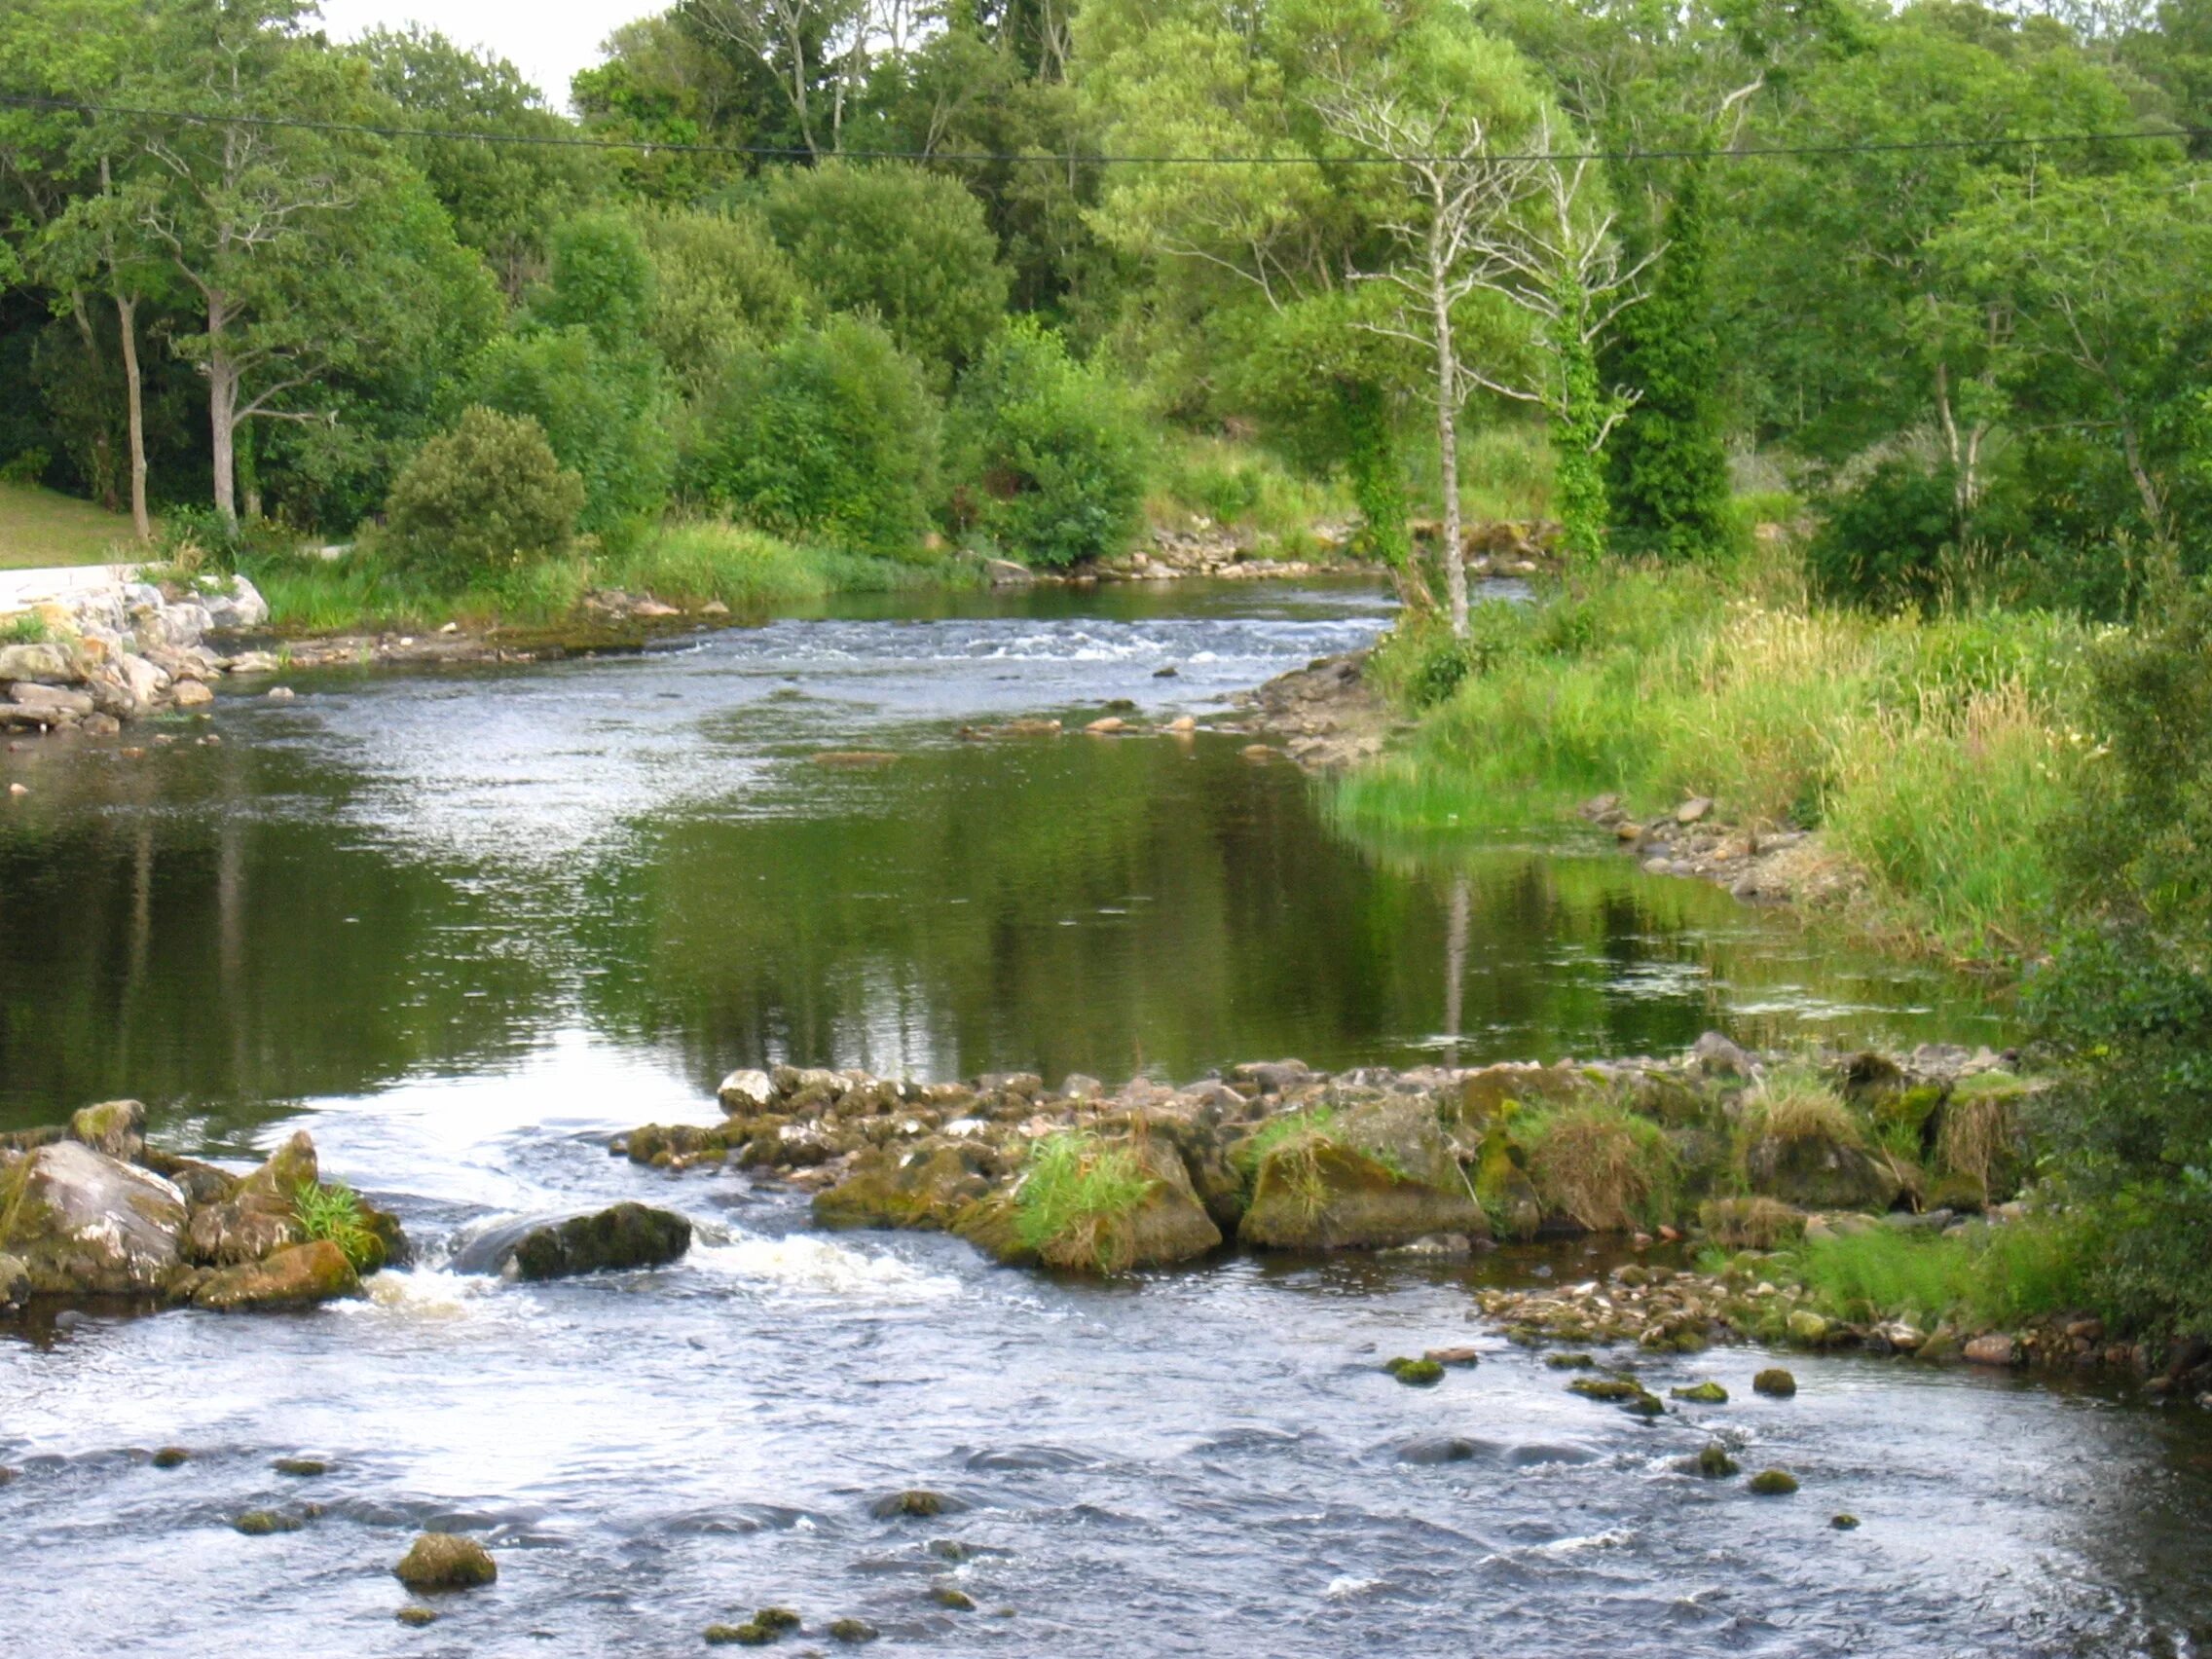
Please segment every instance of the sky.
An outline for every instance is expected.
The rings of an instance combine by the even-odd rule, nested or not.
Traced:
[[[600,44],[619,25],[667,8],[665,0],[321,0],[325,31],[336,41],[350,40],[372,28],[422,22],[464,47],[488,49],[492,55],[509,59],[560,111],[568,108],[568,87],[572,74],[601,60]]]

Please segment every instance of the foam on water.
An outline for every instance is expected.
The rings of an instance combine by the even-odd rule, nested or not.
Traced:
[[[888,1254],[856,1250],[830,1240],[803,1235],[770,1237],[736,1232],[725,1242],[696,1241],[688,1258],[694,1268],[802,1294],[899,1301],[936,1301],[958,1295],[959,1283],[950,1276],[928,1273]]]

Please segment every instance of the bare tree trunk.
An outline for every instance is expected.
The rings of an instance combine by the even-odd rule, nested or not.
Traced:
[[[136,298],[117,293],[116,298],[122,356],[126,375],[130,505],[135,534],[140,541],[150,540],[152,533],[147,498],[147,469],[144,437],[142,383],[135,334]]]
[[[1459,1060],[1465,970],[1470,929],[1470,884],[1466,873],[1454,875],[1448,916],[1445,997],[1445,1034],[1449,1043],[1447,1063],[1456,1066]]]
[[[2124,420],[2120,424],[2125,464],[2136,487],[2155,538],[2162,544],[2168,539],[2168,529],[2162,499],[2155,482],[2150,476],[2142,461],[2136,430],[2131,421]]]
[[[1456,444],[1458,405],[1457,370],[1445,271],[1432,231],[1431,292],[1436,358],[1436,393],[1443,515],[1443,553],[1451,630],[1455,637],[1465,638],[1469,631],[1468,596],[1464,564]]]
[[[226,528],[237,529],[235,431],[238,389],[238,372],[223,351],[219,340],[212,345],[208,363],[210,430],[213,469],[213,505]]]

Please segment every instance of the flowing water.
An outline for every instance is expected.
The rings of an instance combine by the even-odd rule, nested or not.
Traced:
[[[1043,714],[1083,720],[1124,697],[1151,723],[1371,636],[1387,609],[1372,588],[1185,587],[981,598],[735,629],[638,654],[509,670],[301,676],[296,703],[235,696],[138,759],[35,751],[4,762],[32,791],[0,813],[0,1127],[34,1124],[118,1092],[145,1097],[166,1144],[241,1160],[305,1124],[325,1164],[400,1213],[425,1261],[373,1280],[370,1299],[297,1317],[65,1316],[0,1335],[1,1652],[690,1653],[706,1624],[782,1603],[806,1615],[794,1651],[848,1614],[884,1633],[874,1651],[949,1654],[2176,1654],[2200,1652],[2212,1596],[2212,1441],[2200,1413],[1870,1360],[1798,1357],[1794,1402],[1751,1396],[1752,1349],[1650,1364],[1652,1385],[1714,1375],[1734,1400],[1644,1425],[1562,1391],[1560,1376],[1470,1318],[1469,1285],[1597,1272],[1583,1249],[1501,1251],[1467,1269],[1248,1257],[1103,1287],[993,1269],[954,1239],[809,1232],[802,1202],[730,1173],[671,1178],[605,1156],[608,1135],[645,1120],[712,1122],[722,1071],[785,1058],[939,1079],[1005,1068],[1186,1080],[1235,1060],[1296,1053],[1317,1065],[1671,1051],[1714,1024],[1760,1041],[2005,1041],[1974,987],[1814,945],[1788,921],[1576,843],[1368,845],[1332,830],[1304,777],[1243,756],[1241,736],[970,740],[961,728]],[[501,1218],[624,1198],[683,1208],[701,1241],[674,1268],[534,1287],[451,1274],[451,1242]],[[389,1567],[414,1529],[475,1530],[496,1545],[501,1578],[406,1632]],[[1797,1498],[1762,1501],[1674,1468],[1715,1432],[1804,1480]],[[1417,1391],[1376,1369],[1390,1354],[1472,1340],[1484,1364]],[[957,1500],[937,1520],[875,1520],[875,1497],[920,1485]],[[262,1506],[307,1524],[248,1538],[228,1522]],[[330,1462],[314,1480],[273,1472],[291,1454]],[[949,1583],[980,1604],[955,1613],[929,1597]]]

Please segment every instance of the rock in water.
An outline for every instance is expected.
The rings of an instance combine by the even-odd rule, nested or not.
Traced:
[[[691,1242],[692,1225],[680,1213],[625,1201],[603,1211],[555,1221],[532,1217],[492,1230],[463,1245],[453,1260],[456,1271],[496,1273],[528,1280],[546,1280],[608,1270],[660,1266],[683,1256]]]
[[[16,1204],[9,1236],[9,1253],[17,1258],[25,1294],[71,1296],[139,1296],[157,1294],[179,1264],[187,1211],[182,1194],[167,1181],[73,1141],[59,1141],[14,1160],[0,1160],[0,1192]]]
[[[1288,1135],[1272,1146],[1258,1165],[1251,1203],[1239,1226],[1239,1237],[1249,1245],[1296,1249],[1386,1248],[1437,1234],[1490,1235],[1486,1218],[1470,1195],[1430,1105],[1384,1105],[1346,1115],[1340,1123]]]
[[[452,1533],[426,1532],[419,1535],[393,1571],[408,1588],[419,1591],[459,1590],[479,1587],[497,1580],[497,1565],[488,1551],[475,1540]]]
[[[309,1306],[359,1294],[359,1279],[342,1248],[328,1239],[279,1249],[261,1261],[224,1269],[208,1274],[192,1292],[195,1306],[224,1311],[270,1308]]]
[[[318,1164],[311,1137],[303,1130],[295,1132],[257,1169],[242,1180],[228,1198],[194,1210],[187,1233],[194,1260],[219,1267],[255,1263],[272,1252],[301,1242],[295,1204],[301,1188],[318,1182]]]
[[[87,1106],[73,1115],[68,1127],[68,1137],[112,1158],[129,1162],[142,1153],[146,1107],[136,1100],[122,1099]]]
[[[721,1081],[719,1090],[719,1098],[724,1111],[732,1114],[760,1112],[770,1107],[776,1099],[774,1084],[766,1072],[756,1069],[743,1069],[732,1072]]]

